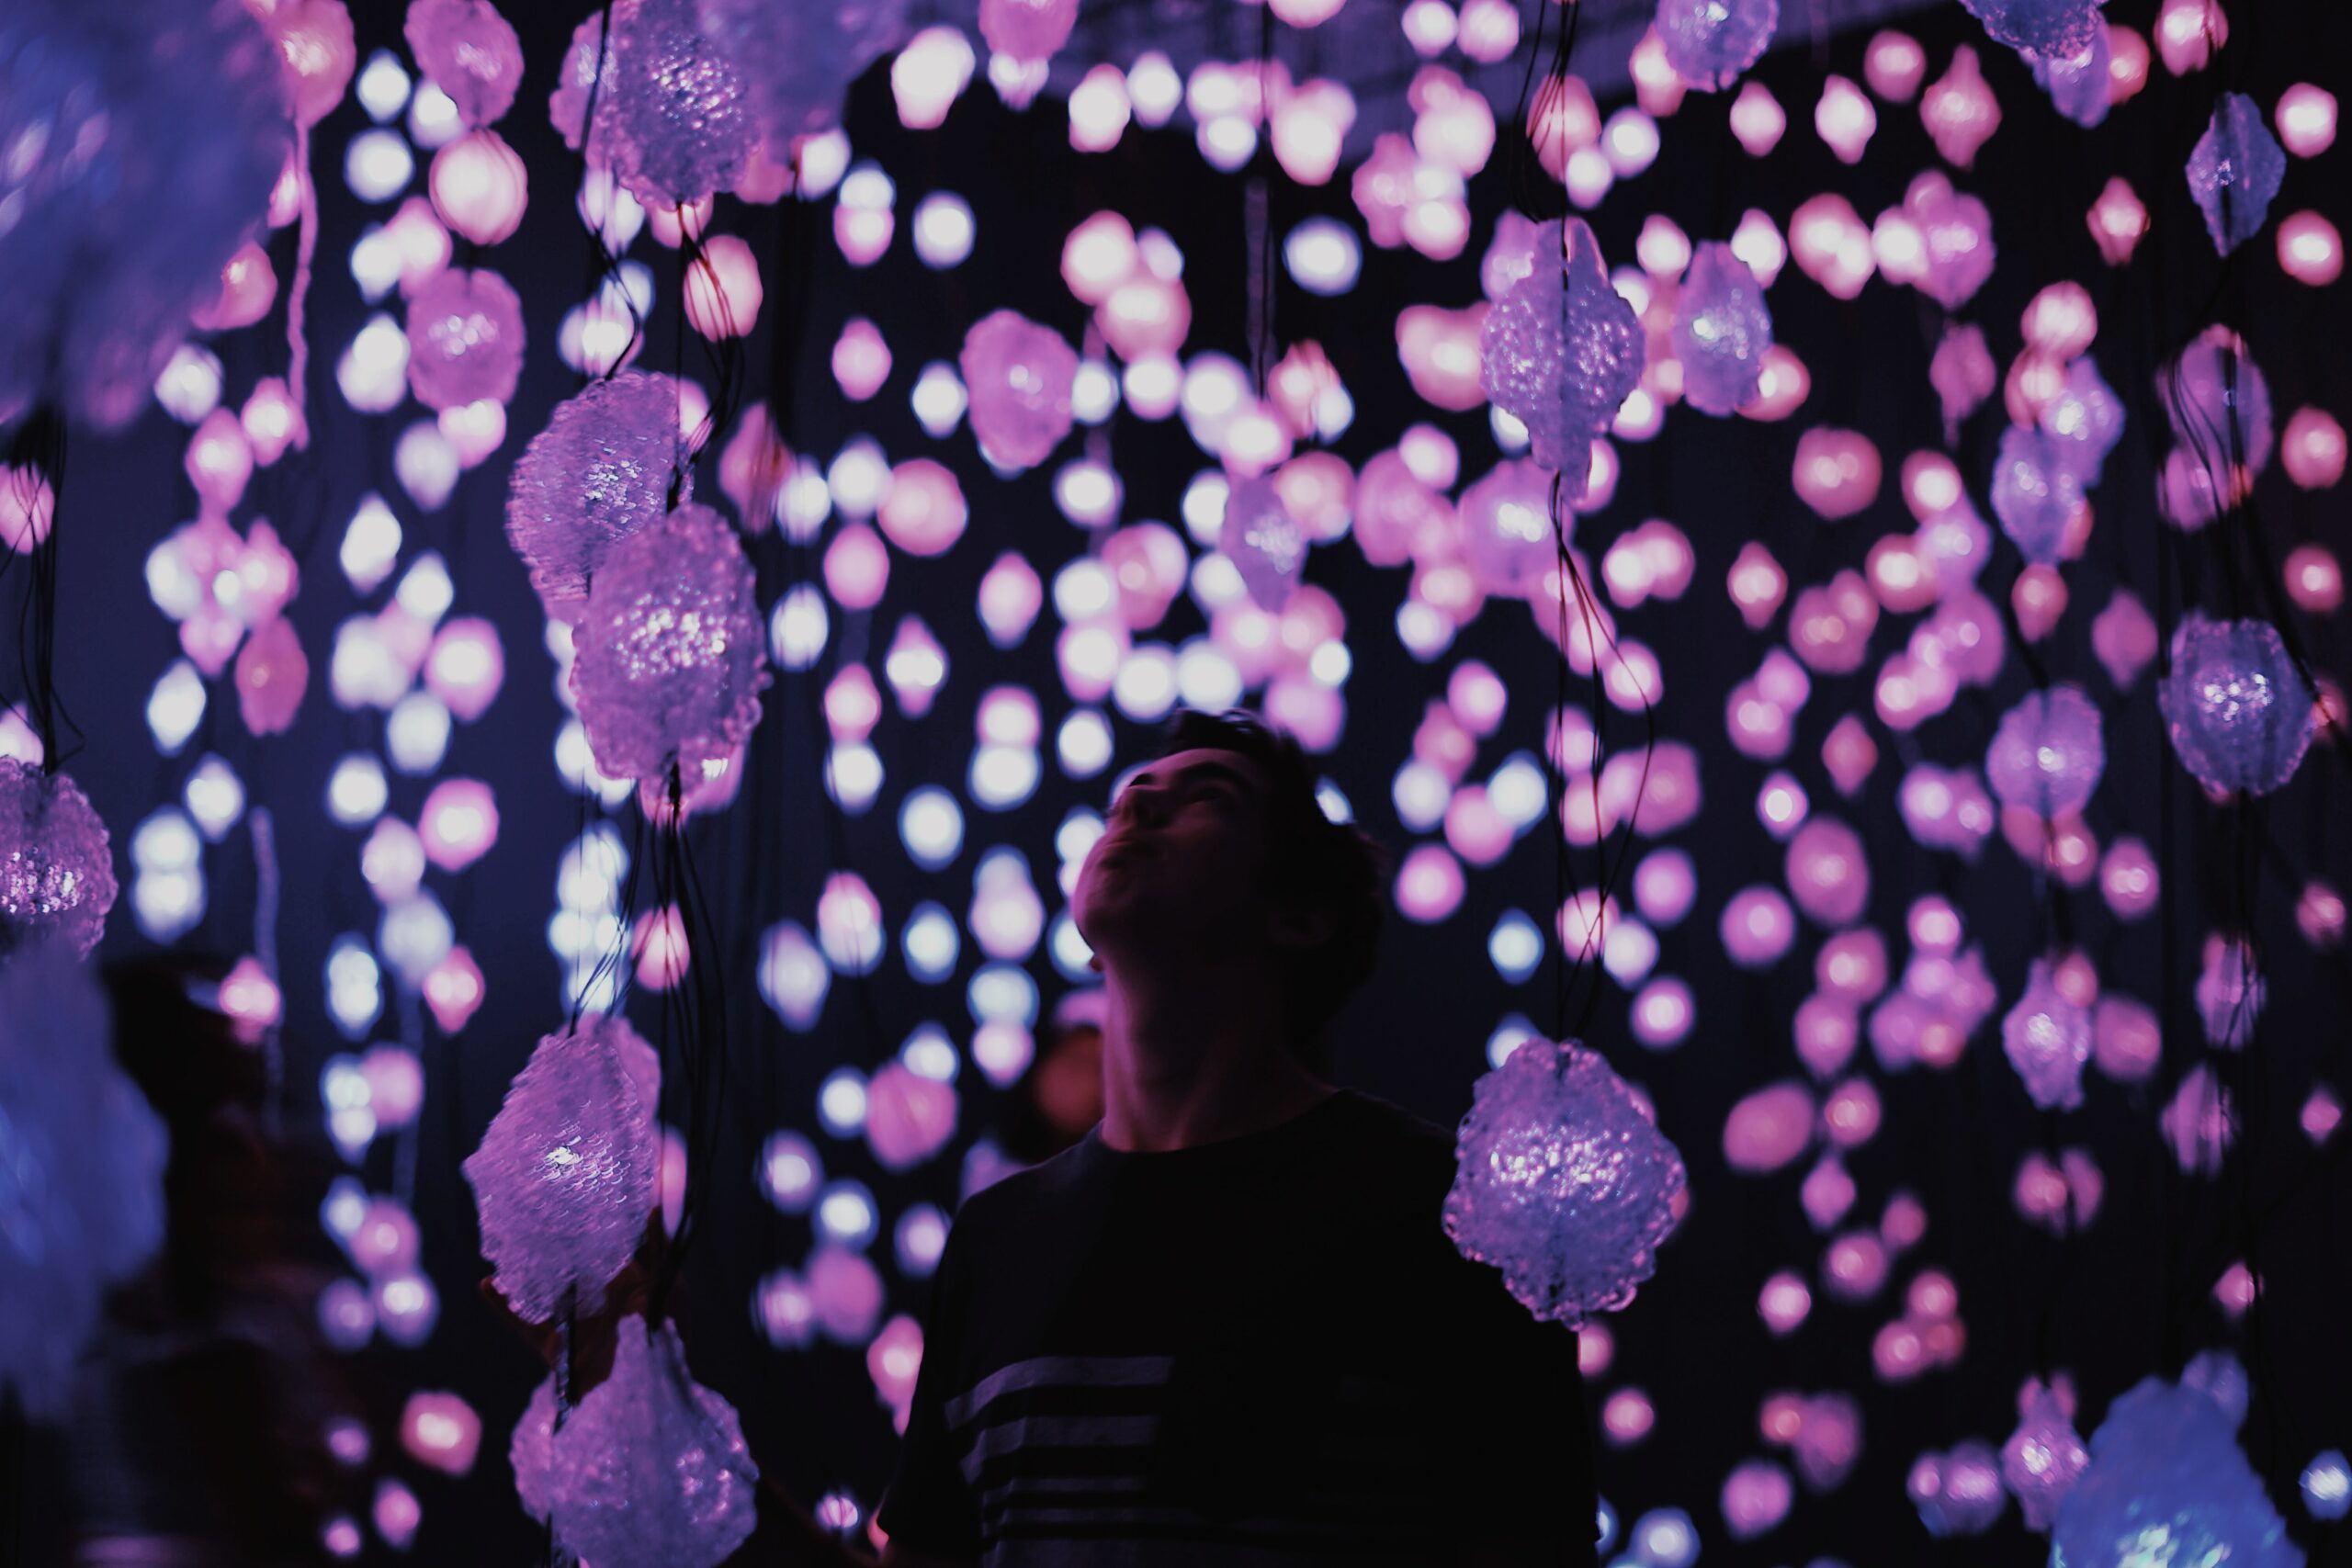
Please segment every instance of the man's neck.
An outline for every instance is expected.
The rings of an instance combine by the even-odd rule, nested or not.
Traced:
[[[1290,1121],[1334,1091],[1299,1061],[1284,1037],[1279,987],[1272,975],[1261,971],[1137,973],[1134,966],[1106,964],[1103,1142],[1121,1152],[1162,1153],[1235,1138]]]

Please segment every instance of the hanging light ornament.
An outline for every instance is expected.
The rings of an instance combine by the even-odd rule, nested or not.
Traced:
[[[2063,1503],[2089,1463],[2089,1452],[2073,1425],[2073,1398],[2031,1379],[2020,1404],[2020,1423],[2002,1449],[2002,1479],[2018,1500],[2029,1529],[2049,1531]]]
[[[676,208],[695,203],[735,185],[746,171],[757,138],[741,62],[704,30],[696,0],[638,0],[632,16],[615,26],[610,87],[616,130],[608,151],[625,185],[650,205]]]
[[[1591,1315],[1624,1306],[1655,1269],[1655,1251],[1677,1224],[1685,1192],[1686,1172],[1676,1147],[1656,1128],[1646,1105],[1599,1055],[1578,1044],[1529,1040],[1479,1080],[1457,1135],[1457,1173],[1444,1208],[1445,1231],[1466,1258],[1500,1267],[1510,1292],[1538,1318],[1579,1326]]]
[[[746,83],[765,159],[785,161],[796,139],[819,134],[839,125],[847,88],[875,62],[908,42],[907,0],[825,0],[820,4],[777,5],[774,0],[699,0],[704,28],[737,63]]]
[[[522,48],[514,30],[489,0],[411,0],[402,32],[424,74],[452,100],[461,122],[470,130],[493,124],[511,109],[525,69]]]
[[[570,683],[596,766],[607,778],[662,778],[673,767],[688,774],[705,762],[727,758],[757,724],[761,692],[767,682],[753,571],[733,530],[717,512],[691,502],[614,547],[596,569],[578,626]]]
[[[1079,367],[1078,356],[1059,333],[1009,310],[997,310],[975,323],[966,334],[958,363],[969,400],[968,419],[975,436],[992,463],[1016,471],[1029,468],[1046,458],[1069,433],[1073,424],[1073,389]]]
[[[2089,1465],[2059,1504],[2052,1534],[2052,1562],[2120,1564],[2160,1549],[2174,1562],[2229,1562],[2233,1568],[2301,1568],[2304,1560],[2234,1438],[2232,1420],[2211,1394],[2150,1376],[2115,1401],[2089,1443]]]
[[[2070,56],[2088,48],[2095,33],[2103,28],[2098,10],[2104,0],[1962,0],[1963,7],[1983,23],[1990,38],[2013,49],[2043,56]]]
[[[2267,794],[2282,786],[2294,773],[2314,732],[2314,694],[2290,658],[2277,629],[2265,620],[2243,619],[2214,622],[2193,610],[2183,618],[2171,641],[2169,671],[2158,687],[2159,705],[2176,752],[2190,773],[2214,794]]]
[[[0,967],[0,1393],[36,1416],[62,1416],[70,1406],[82,1352],[97,1323],[105,1290],[138,1270],[164,1238],[167,1130],[114,1060],[107,1006],[88,969],[76,961],[68,938],[14,952]],[[0,953],[14,950],[14,918],[1,917]],[[18,763],[0,761],[0,780]],[[14,815],[0,804],[0,822]]]
[[[723,1397],[692,1380],[676,1331],[666,1323],[651,1330],[634,1314],[618,1325],[612,1371],[552,1436],[547,1495],[555,1536],[571,1554],[609,1568],[711,1568],[736,1552],[755,1526],[757,1469],[748,1452],[736,1412]]]
[[[2038,959],[2030,964],[2028,983],[2018,1000],[2004,1019],[2002,1028],[2004,1051],[2037,1107],[2045,1111],[2076,1109],[2082,1104],[2082,1074],[2094,1050],[2094,1021],[2090,1010],[2069,998],[2054,977],[2051,962]]]
[[[1252,601],[1262,608],[1278,612],[1285,606],[1302,581],[1308,542],[1306,529],[1293,514],[1272,476],[1259,476],[1231,484],[1218,536],[1219,549],[1233,561]]]
[[[288,73],[271,39],[244,5],[137,0],[92,6],[62,0],[10,0],[0,22],[0,276],[7,279],[7,309],[0,314],[0,410],[54,400],[72,417],[103,430],[124,426],[141,411],[196,310],[219,296],[224,267],[262,226],[292,142]]]
[[[410,387],[420,402],[437,411],[458,410],[482,400],[503,404],[514,399],[526,347],[520,299],[503,278],[492,270],[449,268],[421,288],[411,301],[407,326]]]
[[[692,471],[679,467],[678,383],[663,374],[629,370],[591,385],[556,408],[547,427],[527,445],[510,479],[506,532],[549,616],[576,622],[584,612],[591,581],[607,552],[663,517],[674,483],[681,502],[692,499]]]
[[[72,778],[10,757],[0,757],[0,956],[52,937],[70,945],[85,958],[96,948],[118,890],[106,827]]]
[[[1535,264],[1486,315],[1481,336],[1481,384],[1497,407],[1527,426],[1535,461],[1561,472],[1564,498],[1571,503],[1582,501],[1589,475],[1589,444],[1605,431],[1639,382],[1646,359],[1644,335],[1633,306],[1610,285],[1596,238],[1580,219],[1542,225],[1534,250]]]
[[[2262,230],[2269,205],[2284,181],[2286,153],[2265,123],[2258,107],[2245,94],[2223,94],[2205,131],[2193,149],[2185,171],[2188,186],[2217,250],[2224,255]]]
[[[2097,707],[2077,685],[2063,684],[2043,692],[2029,693],[2004,715],[1985,757],[1985,773],[1993,793],[2005,806],[2029,810],[2046,822],[2081,812],[2102,777],[2106,758],[2101,718]]]
[[[2031,565],[2052,565],[2062,558],[2070,523],[2084,503],[2083,482],[2068,460],[2065,446],[2041,430],[2012,425],[2003,431],[1990,496],[2002,529]]]
[[[1683,83],[1703,91],[1725,91],[1759,59],[1770,43],[1779,20],[1779,0],[1659,0],[1655,16],[1656,34],[1667,62]]]
[[[604,1288],[627,1264],[640,1243],[654,1201],[659,1141],[653,1119],[660,1068],[652,1049],[620,1017],[590,1017],[576,1029],[543,1036],[464,1168],[479,1208],[483,1255],[494,1265],[496,1289],[520,1317],[542,1323],[568,1308],[592,1313],[601,1303]]]
[[[1675,357],[1681,367],[1684,401],[1703,413],[1726,417],[1751,400],[1760,385],[1764,356],[1773,344],[1771,317],[1753,272],[1728,243],[1710,243],[1700,245],[1682,279],[1677,298],[1672,337]]]

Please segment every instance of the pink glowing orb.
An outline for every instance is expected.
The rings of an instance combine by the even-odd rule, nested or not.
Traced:
[[[1901,211],[1918,230],[1925,272],[1917,286],[1948,310],[1961,310],[1990,276],[1996,257],[1989,213],[1981,199],[1957,192],[1940,173],[1922,173],[1907,189]]]
[[[1808,668],[1828,673],[1850,673],[1860,667],[1867,654],[1869,638],[1878,618],[1878,606],[1860,574],[1849,570],[1840,572],[1828,583],[1800,592],[1791,611],[1789,628],[1791,647]]]
[[[854,523],[842,526],[827,548],[822,562],[822,572],[828,592],[845,610],[869,610],[882,598],[889,575],[889,556],[880,535],[865,523]]]
[[[1751,1461],[1737,1466],[1724,1481],[1719,1502],[1728,1532],[1736,1540],[1750,1540],[1770,1531],[1786,1518],[1793,1500],[1793,1485],[1789,1472],[1779,1465],[1762,1461]]]
[[[2309,159],[2325,152],[2334,142],[2337,129],[2338,101],[2333,93],[2305,82],[2290,86],[2277,101],[2274,118],[2278,137],[2288,152]]]
[[[517,231],[527,204],[527,178],[522,158],[493,130],[477,129],[444,145],[435,155],[427,178],[432,208],[448,230],[479,246],[501,243]]]
[[[1784,1337],[1802,1325],[1812,1309],[1811,1294],[1801,1277],[1783,1270],[1769,1278],[1759,1292],[1758,1310],[1771,1333],[1778,1337]]]
[[[2073,1110],[2082,1104],[2081,1073],[2093,1054],[2094,1032],[2091,1010],[2065,997],[2053,981],[2052,966],[2046,960],[2034,960],[2023,995],[2006,1018],[2002,1027],[2005,1052],[2037,1107],[2045,1110]]]
[[[1399,865],[1395,883],[1395,895],[1399,913],[1419,924],[1435,924],[1450,917],[1459,907],[1465,890],[1465,878],[1460,863],[1442,845],[1422,844],[1410,851]]]
[[[2291,481],[2301,489],[2312,490],[2331,488],[2341,479],[2346,468],[2347,445],[2343,426],[2323,409],[2307,407],[2298,410],[2287,422],[2280,446],[2282,463]]]
[[[2235,1139],[2236,1122],[2231,1098],[2209,1066],[2200,1065],[2191,1069],[2181,1080],[2174,1097],[2159,1115],[2159,1125],[2184,1174],[2214,1175],[2220,1170],[2223,1156]]]
[[[911,555],[929,558],[945,553],[962,536],[968,519],[968,505],[952,471],[930,458],[913,458],[896,466],[876,518],[886,538]]]
[[[1943,406],[1943,429],[1955,441],[1962,422],[1990,396],[1999,378],[1999,370],[1992,363],[1992,350],[1985,345],[1985,329],[1962,322],[1947,322],[1927,369],[1927,378]],[[1954,493],[1953,504],[1965,499]]]
[[[483,716],[502,687],[504,672],[503,654],[494,624],[481,617],[458,617],[447,622],[435,634],[424,665],[425,685],[459,721],[471,722]]]
[[[1751,540],[1741,547],[1732,565],[1727,581],[1729,594],[1750,630],[1759,630],[1770,622],[1782,602],[1788,584],[1787,575],[1765,546]]]
[[[1871,229],[1861,221],[1849,201],[1840,194],[1826,193],[1799,205],[1789,220],[1790,251],[1801,270],[1838,299],[1856,299],[1876,269]]]
[[[763,298],[757,261],[747,243],[738,236],[726,234],[705,240],[685,271],[684,307],[689,322],[699,335],[716,342],[748,336],[756,321]]]
[[[251,733],[258,737],[283,733],[291,728],[307,688],[309,663],[290,622],[275,615],[257,629],[238,654],[234,677],[241,716]]]
[[[190,322],[200,331],[230,331],[252,325],[265,318],[276,298],[277,280],[266,252],[251,240],[226,262],[220,274],[220,289],[217,298],[191,312]]]
[[[993,51],[1023,62],[1049,61],[1068,41],[1079,13],[1079,0],[980,0],[978,24],[983,39]]]
[[[1105,344],[1123,359],[1130,363],[1171,355],[1182,346],[1191,324],[1191,304],[1182,282],[1140,270],[1116,285],[1095,309],[1094,322]]]
[[[867,319],[859,316],[845,323],[832,348],[831,371],[844,396],[853,401],[865,401],[877,393],[888,376],[892,361],[890,352],[879,330]]]
[[[1816,817],[1799,829],[1790,843],[1786,869],[1790,889],[1800,909],[1820,925],[1841,926],[1860,918],[1867,906],[1870,888],[1868,861],[1861,839],[1851,828],[1833,818]]]
[[[454,944],[447,954],[426,974],[422,988],[425,1001],[443,1034],[453,1035],[462,1031],[486,997],[486,981],[478,964],[465,946]]]
[[[2150,230],[2149,213],[2127,180],[2119,175],[2109,179],[2087,214],[2088,226],[2104,261],[2112,266],[2128,263],[2141,238]]]
[[[1131,277],[1139,266],[1135,232],[1127,220],[1116,211],[1099,211],[1075,226],[1064,242],[1060,263],[1061,276],[1075,298],[1088,306],[1100,306],[1120,284]]]
[[[979,320],[966,335],[958,364],[969,396],[969,423],[985,454],[998,468],[1018,471],[1042,462],[1069,433],[1072,424],[1072,393],[1079,358],[1060,334],[1009,310],[999,310]]]
[[[1811,1144],[1816,1111],[1812,1094],[1801,1082],[1787,1080],[1753,1092],[1736,1104],[1725,1121],[1722,1143],[1726,1160],[1733,1169],[1748,1174],[1762,1174],[1780,1169],[1798,1159]]]
[[[2150,850],[2139,840],[2129,836],[2117,839],[2102,859],[2099,873],[2102,894],[2110,909],[2122,920],[2135,920],[2145,917],[2155,906],[2160,886],[2160,874]]]
[[[1044,584],[1024,558],[1013,551],[1001,554],[981,579],[978,592],[978,614],[991,644],[1001,649],[1016,646],[1023,639],[1043,606]]]
[[[1882,463],[1875,446],[1859,432],[1819,426],[1805,431],[1798,442],[1792,479],[1799,496],[1826,521],[1839,521],[1862,512],[1876,500],[1882,477]]]
[[[1483,303],[1455,311],[1430,305],[1408,306],[1397,317],[1396,334],[1399,356],[1415,392],[1437,407],[1455,412],[1476,408],[1487,396],[1481,384],[1481,335],[1489,312]]]
[[[2299,607],[2323,615],[2340,606],[2344,598],[2344,577],[2341,564],[2324,545],[2308,544],[2290,551],[2281,565],[2281,574],[2289,595]]]
[[[1815,130],[1842,164],[1857,164],[1877,127],[1876,110],[1860,86],[1841,75],[1829,75],[1815,112]]]
[[[1924,80],[1927,64],[1926,52],[1916,39],[1899,31],[1886,30],[1873,35],[1866,50],[1864,77],[1872,93],[1891,103],[1909,103]]]
[[[1860,1040],[1860,1017],[1851,1004],[1840,998],[1816,994],[1799,1004],[1792,1023],[1798,1056],[1817,1079],[1828,1077],[1842,1069],[1851,1058]]]
[[[523,50],[514,30],[488,0],[412,0],[404,24],[404,35],[423,73],[452,99],[462,123],[469,127],[486,126],[501,118],[513,105],[524,70]]]
[[[408,326],[410,386],[420,401],[435,410],[456,409],[483,399],[503,403],[513,399],[523,362],[525,337],[520,299],[503,278],[487,269],[452,269],[425,285],[411,301]]]
[[[1856,1185],[1835,1153],[1826,1153],[1800,1184],[1800,1202],[1815,1232],[1826,1232],[1835,1227],[1847,1214],[1857,1196]]]
[[[1921,118],[1943,160],[1963,170],[1971,167],[1976,151],[1997,130],[2002,118],[1998,104],[1983,77],[1974,50],[1965,45],[1957,48],[1947,73],[1928,88],[1921,100]]]
[[[597,570],[575,638],[575,655],[569,682],[599,769],[606,777],[639,779],[728,754],[755,726],[767,677],[752,569],[731,527],[716,512],[691,502],[613,547]]]
[[[2335,227],[2316,211],[2304,210],[2282,220],[2278,229],[2277,244],[2279,265],[2290,277],[2313,288],[2324,287],[2335,281],[2342,274],[2344,262],[2342,239]]]
[[[454,1393],[420,1391],[409,1395],[401,1420],[401,1446],[415,1461],[453,1476],[464,1476],[471,1471],[481,1442],[481,1420],[467,1401]]]
[[[901,1062],[886,1064],[868,1082],[865,1134],[876,1159],[888,1169],[902,1172],[936,1155],[954,1135],[957,1122],[957,1096],[952,1084],[918,1074]]]
[[[443,870],[459,872],[481,858],[496,840],[499,818],[493,794],[489,785],[476,780],[450,779],[439,782],[428,795],[420,812],[418,829],[427,860]]]
[[[295,122],[305,129],[315,126],[342,101],[356,69],[355,32],[349,12],[341,0],[279,0],[274,6],[252,7],[271,38],[285,66]]]

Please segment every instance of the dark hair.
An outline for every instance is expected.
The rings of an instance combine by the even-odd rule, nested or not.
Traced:
[[[1284,1035],[1294,1053],[1312,1067],[1326,1066],[1328,1025],[1373,971],[1385,910],[1385,854],[1375,841],[1355,827],[1329,818],[1318,799],[1317,773],[1296,739],[1244,709],[1218,715],[1184,708],[1170,721],[1159,756],[1198,748],[1236,752],[1253,762],[1268,783],[1263,806],[1267,854],[1263,873],[1265,889],[1278,903],[1324,911],[1332,920],[1328,938],[1296,953],[1284,981]]]

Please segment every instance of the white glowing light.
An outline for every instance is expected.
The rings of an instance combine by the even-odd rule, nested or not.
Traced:
[[[412,86],[410,75],[391,51],[380,49],[375,51],[358,74],[354,85],[355,95],[370,119],[377,125],[385,125],[397,117],[408,103]]]
[[[365,203],[387,202],[405,190],[415,175],[415,159],[408,141],[396,130],[378,127],[359,133],[347,145],[345,163],[345,181],[352,192]]]
[[[146,721],[160,753],[172,757],[184,749],[202,721],[208,701],[203,679],[192,662],[182,657],[167,668],[153,688],[146,708]]]
[[[970,256],[975,238],[975,219],[968,202],[950,192],[933,192],[918,204],[914,214],[913,243],[917,256],[934,270],[955,266]]]
[[[969,400],[956,368],[941,361],[925,365],[916,380],[910,398],[912,411],[927,434],[941,440],[951,434],[962,419]]]

